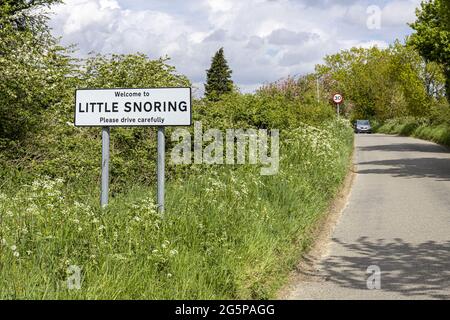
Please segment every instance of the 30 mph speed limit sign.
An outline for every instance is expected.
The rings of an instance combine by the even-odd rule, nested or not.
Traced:
[[[341,104],[343,101],[343,96],[341,94],[337,93],[333,95],[333,101],[337,104]]]

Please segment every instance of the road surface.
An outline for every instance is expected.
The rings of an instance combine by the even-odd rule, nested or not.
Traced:
[[[432,143],[411,138],[374,134],[372,135],[357,135],[355,143],[355,169],[357,173],[348,202],[333,232],[325,254],[311,272],[295,283],[287,297],[291,299],[450,299],[450,153],[448,149]],[[369,287],[374,288],[380,283],[380,289],[368,289],[367,281],[370,276]],[[376,272],[378,267],[381,271],[378,283]]]

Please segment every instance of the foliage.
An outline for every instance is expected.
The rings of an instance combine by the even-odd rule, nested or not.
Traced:
[[[70,77],[72,72],[72,59],[68,57],[69,50],[58,45],[56,40],[50,35],[46,26],[42,21],[46,18],[45,14],[38,10],[42,5],[51,3],[54,1],[35,1],[31,2],[19,1],[3,1],[0,6],[0,68],[2,76],[0,80],[0,149],[15,149],[16,144],[27,135],[37,130],[41,123],[41,116],[45,109],[58,103],[66,91],[71,85]]]
[[[410,42],[426,60],[438,62],[443,65],[446,78],[446,86],[447,98],[450,103],[450,17],[448,0],[430,0],[421,2],[421,8],[417,10],[417,20],[410,25],[416,32],[409,38]]]
[[[175,69],[166,63],[167,59],[149,60],[144,54],[131,55],[93,56],[84,61],[72,82],[72,86],[58,93],[63,97],[58,103],[44,110],[41,125],[45,130],[39,130],[20,144],[22,151],[3,155],[7,165],[12,163],[21,169],[52,177],[62,177],[70,184],[96,184],[99,180],[99,170],[101,142],[101,130],[97,128],[77,128],[73,126],[74,87],[91,88],[189,86],[189,82],[184,76],[177,74]],[[193,121],[202,121],[204,128],[215,128],[223,130],[230,128],[267,128],[286,129],[295,128],[303,123],[319,125],[335,116],[332,109],[326,102],[318,103],[312,98],[305,98],[310,96],[310,91],[293,96],[276,90],[262,90],[256,95],[243,95],[236,92],[222,95],[221,101],[202,100],[193,102]],[[130,181],[151,186],[155,181],[156,133],[153,128],[111,128],[111,186],[113,195],[126,189]],[[169,178],[182,174],[186,168],[168,165],[167,172]],[[167,148],[169,151],[174,142],[167,139]],[[167,128],[167,137],[171,136],[172,128]]]
[[[208,120],[206,122],[218,128],[225,128],[232,127],[239,128],[246,127],[288,129],[295,128],[304,123],[319,125],[325,121],[331,119],[334,115],[332,108],[328,104],[304,103],[300,97],[292,99],[286,96],[281,92],[273,92],[269,93],[261,91],[256,94],[249,94],[243,95],[238,93],[234,93],[223,95],[220,101],[212,102],[207,100],[198,102],[196,109],[199,114],[198,119]]]
[[[222,94],[231,92],[233,88],[233,82],[231,79],[232,70],[230,69],[226,60],[224,56],[224,51],[221,47],[215,54],[212,59],[211,66],[207,71],[207,81],[205,85],[205,95],[209,100],[214,101],[218,100]]]
[[[433,123],[427,118],[418,119],[414,118],[397,118],[395,119],[391,119],[385,122],[377,131],[382,133],[397,134],[405,136],[412,136],[418,138],[435,142],[450,147],[450,123],[448,122]],[[450,115],[449,109],[446,116]]]
[[[2,0],[0,4],[0,28],[12,27],[15,31],[30,31],[36,34],[49,31],[46,25],[47,20],[47,16],[43,8],[47,8],[54,4],[60,3],[63,1],[61,0]]]
[[[162,216],[156,212],[153,200],[149,196],[153,191],[133,181],[128,186],[130,190],[113,198],[107,210],[99,209],[94,185],[73,185],[64,180],[42,176],[21,184],[16,178],[4,180],[0,190],[0,298],[57,299],[224,299],[242,298],[263,299],[273,297],[276,290],[282,284],[302,253],[311,244],[313,231],[347,172],[352,146],[353,135],[347,121],[322,123],[321,128],[303,125],[295,129],[282,131],[280,172],[273,176],[260,176],[258,167],[247,165],[237,167],[211,166],[187,178],[172,180],[167,187],[166,214]],[[70,266],[80,266],[82,279],[80,290],[68,290],[66,281],[70,273]]]
[[[53,177],[63,177],[70,183],[96,184],[99,178],[98,166],[101,161],[101,128],[78,128],[73,126],[74,88],[65,91],[64,99],[44,111],[45,115],[43,125],[46,130],[40,130],[33,135],[33,139],[26,140],[22,145],[26,152],[26,157],[22,156],[19,163],[21,167],[45,175]],[[176,72],[175,68],[166,63],[167,59],[150,60],[144,54],[107,56],[95,55],[86,60],[77,75],[76,84],[78,88],[154,87],[190,86],[189,80]],[[130,180],[150,185],[154,180],[156,149],[156,131],[152,128],[111,128],[111,185],[113,192],[118,191],[126,185]],[[16,157],[13,161],[18,162]]]
[[[121,88],[144,87],[175,87],[190,86],[190,81],[184,76],[177,73],[175,68],[167,63],[169,58],[162,58],[154,60],[150,60],[145,54],[138,53],[134,54],[123,55],[113,54],[109,56],[100,55],[100,54],[92,56],[85,61],[84,70],[81,76],[83,82],[81,85],[88,88]]]
[[[411,47],[402,45],[397,42],[385,50],[374,47],[369,49],[359,48],[353,48],[325,58],[325,64],[317,66],[317,71],[320,75],[333,78],[334,82],[329,82],[330,88],[325,89],[329,91],[339,91],[343,93],[350,110],[352,119],[361,118],[366,118],[383,120],[400,116],[425,116],[429,111],[428,106],[441,97],[440,90],[443,77],[441,70],[436,64],[425,63]]]

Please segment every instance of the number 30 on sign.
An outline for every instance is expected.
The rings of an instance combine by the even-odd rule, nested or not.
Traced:
[[[337,93],[333,95],[333,101],[337,104],[341,104],[343,101],[343,96],[341,94]]]

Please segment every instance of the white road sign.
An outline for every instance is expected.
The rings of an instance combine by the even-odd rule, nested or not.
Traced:
[[[104,127],[123,126],[187,126],[191,125],[191,88],[154,88],[124,89],[82,89],[76,90],[75,113],[75,126],[100,126]]]
[[[339,104],[343,102],[343,96],[341,94],[337,93],[333,95],[333,101],[337,104]]]

